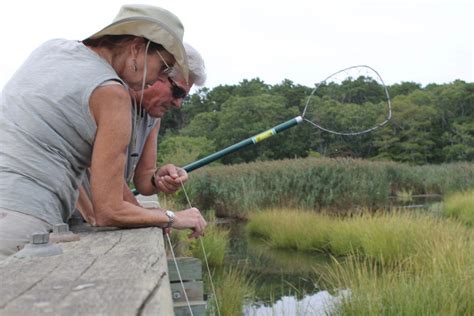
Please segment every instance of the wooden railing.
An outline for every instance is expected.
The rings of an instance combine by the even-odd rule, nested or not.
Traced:
[[[62,254],[45,257],[27,257],[23,258],[9,257],[0,263],[0,315],[173,315],[173,302],[162,232],[161,228],[117,229],[95,229],[79,232],[80,240],[56,244],[62,249]]]

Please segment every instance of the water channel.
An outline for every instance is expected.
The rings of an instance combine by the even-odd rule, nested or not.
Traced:
[[[255,296],[245,303],[243,309],[245,315],[259,316],[274,315],[326,315],[340,299],[340,295],[348,295],[349,291],[344,290],[335,296],[320,288],[318,284],[318,275],[315,267],[330,264],[330,258],[324,254],[311,254],[294,251],[272,249],[262,240],[248,236],[245,227],[245,222],[230,220],[220,224],[230,230],[230,246],[229,252],[226,256],[226,263],[233,266],[245,267],[249,277],[253,280],[256,286]],[[440,202],[441,196],[420,196],[409,199],[391,199],[390,207],[402,208],[408,211],[427,211],[433,203]]]
[[[329,258],[323,254],[314,255],[292,251],[271,249],[264,241],[249,237],[245,230],[245,222],[233,221],[224,225],[230,229],[230,250],[226,260],[231,265],[244,267],[256,286],[255,291],[255,296],[244,304],[244,315],[322,315],[335,298],[326,291],[321,291],[316,283],[317,275],[314,269],[315,265],[329,264]]]

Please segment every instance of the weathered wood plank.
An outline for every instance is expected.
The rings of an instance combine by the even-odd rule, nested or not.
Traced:
[[[202,278],[202,265],[200,259],[189,257],[180,257],[176,258],[176,262],[172,259],[168,259],[168,267],[171,284],[171,289],[174,306],[174,312],[176,316],[186,316],[191,314],[190,307],[194,316],[202,316],[206,315],[207,304],[204,300],[204,294]],[[180,281],[176,265],[177,265],[183,282]],[[189,303],[189,307],[185,297],[187,296]]]
[[[177,260],[178,267],[181,277],[183,281],[196,280],[202,280],[202,265],[200,260],[196,258],[190,257],[178,257]],[[180,281],[179,276],[175,263],[172,259],[169,259],[168,262],[169,278],[171,282]]]
[[[197,316],[206,315],[206,302],[204,301],[190,301],[189,307],[186,302],[175,303],[174,311],[175,315],[176,316],[187,316],[191,315],[191,313],[189,309],[191,306],[192,314],[192,315]]]
[[[81,233],[81,240],[77,242],[61,243],[64,253],[59,256],[23,259],[10,258],[1,264],[0,273],[0,315],[27,315],[50,314],[84,315],[88,314],[101,315],[172,315],[173,313],[167,266],[161,229],[155,228],[138,229],[99,231],[88,233]]]
[[[183,286],[189,301],[194,301],[203,300],[204,295],[203,288],[203,281],[191,281],[189,282],[183,282],[183,284],[180,282],[171,283],[171,290],[173,302],[181,302],[186,301],[186,297],[183,290]]]

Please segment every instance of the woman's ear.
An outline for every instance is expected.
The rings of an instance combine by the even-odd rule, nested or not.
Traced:
[[[130,46],[130,50],[131,56],[135,59],[137,58],[139,54],[142,49],[144,50],[145,45],[144,47],[145,42],[143,38],[139,37],[137,37],[133,39],[131,44]]]

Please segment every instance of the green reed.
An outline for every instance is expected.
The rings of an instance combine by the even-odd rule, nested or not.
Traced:
[[[253,279],[249,277],[245,271],[245,268],[230,267],[219,271],[215,275],[216,292],[217,300],[220,312],[220,315],[234,315],[238,316],[242,315],[243,307],[245,300],[254,296],[255,287],[255,283]],[[216,306],[216,300],[213,299],[210,306],[211,314],[217,315]]]
[[[282,207],[303,208],[316,210],[327,209],[342,212],[348,209],[367,208],[372,210],[387,207],[390,197],[400,192],[410,192],[414,195],[425,194],[442,194],[474,187],[474,163],[458,163],[441,165],[415,166],[393,162],[373,161],[353,159],[327,159],[307,158],[301,159],[259,162],[226,166],[208,166],[193,172],[187,185],[187,191],[192,201],[202,209],[215,209],[218,216],[225,216],[247,218],[250,211],[271,207]]]

